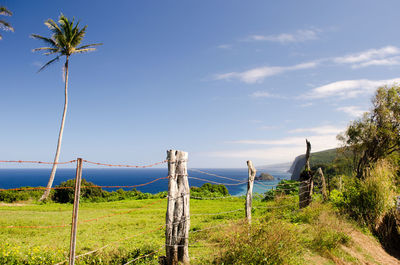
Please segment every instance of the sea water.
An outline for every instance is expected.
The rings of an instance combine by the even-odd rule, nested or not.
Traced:
[[[100,186],[131,186],[146,183],[159,178],[167,177],[167,168],[161,168],[138,169],[104,168],[83,168],[82,177],[88,181]],[[247,181],[248,175],[248,171],[245,167],[240,169],[200,169],[201,171],[233,179],[237,181],[216,177],[188,169],[189,179],[189,185],[199,187],[207,182],[215,184],[214,182],[225,184],[228,189],[230,194],[235,196],[246,195],[247,183],[236,185],[238,183]],[[10,169],[0,168],[0,188],[6,189],[27,186],[46,186],[51,170],[50,168],[43,169],[28,169],[24,168],[14,169]],[[270,181],[255,182],[253,192],[256,193],[263,193],[277,185],[281,179],[290,179],[290,174],[283,172],[267,172],[276,178]],[[152,193],[157,193],[168,189],[168,179],[162,179],[149,184],[135,188],[141,192]],[[56,174],[53,186],[57,185],[69,179],[74,179],[76,170],[72,168],[58,168]],[[108,188],[109,191],[119,189],[117,188]]]

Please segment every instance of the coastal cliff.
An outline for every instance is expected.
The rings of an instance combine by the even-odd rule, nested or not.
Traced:
[[[337,155],[337,149],[327,149],[329,150],[319,151],[320,152],[311,153],[310,162],[310,164],[311,168],[317,165],[327,164],[331,164],[333,162]],[[291,180],[293,180],[298,181],[299,179],[300,174],[303,169],[305,165],[305,155],[303,154],[298,156],[297,156],[291,166],[288,172],[292,174],[291,176]]]

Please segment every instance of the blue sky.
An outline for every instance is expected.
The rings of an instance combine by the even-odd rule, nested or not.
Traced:
[[[3,38],[0,42],[0,114],[1,130],[0,159],[46,160],[51,161],[54,155],[63,104],[62,62],[57,64],[38,74],[39,66],[52,58],[30,51],[43,45],[28,36],[33,33],[51,36],[43,21],[49,18],[56,19],[61,12],[70,17],[74,16],[89,27],[84,43],[104,43],[95,53],[72,56],[70,63],[70,100],[60,160],[70,160],[79,156],[89,160],[114,163],[147,164],[165,159],[167,148],[189,151],[190,167],[245,167],[246,160],[251,159],[257,166],[291,161],[305,150],[304,138],[310,138],[314,151],[337,147],[336,135],[370,106],[370,101],[376,87],[400,81],[400,17],[398,13],[400,1],[222,1],[214,0],[192,1],[76,1],[72,0],[44,1],[0,0],[0,5],[6,5],[15,15],[6,18],[15,28],[15,32],[2,32]]]

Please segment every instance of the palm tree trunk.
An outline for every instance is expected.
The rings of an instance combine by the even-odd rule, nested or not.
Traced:
[[[65,99],[64,108],[62,118],[59,134],[58,139],[56,153],[54,158],[54,162],[50,176],[46,189],[44,193],[40,199],[40,201],[47,199],[50,193],[52,185],[54,180],[60,153],[61,146],[64,127],[68,103],[68,93],[67,95],[68,89],[67,91],[68,85],[68,70],[69,56],[66,56],[65,69],[65,89],[64,87]]]

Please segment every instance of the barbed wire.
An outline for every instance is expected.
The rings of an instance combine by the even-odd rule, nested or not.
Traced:
[[[294,206],[295,204],[291,203],[293,204],[287,204],[275,206],[259,206],[251,207],[254,209],[272,209],[281,208],[289,206]],[[302,202],[309,201],[311,202],[313,200],[306,199],[304,200],[296,202],[298,201],[294,202],[297,204]]]
[[[135,168],[146,168],[153,167],[157,165],[163,164],[169,161],[167,160],[165,160],[148,165],[140,165],[142,166],[134,165],[128,165],[110,164],[95,162],[83,159],[82,161],[86,163],[98,165],[112,167],[118,167]]]
[[[144,258],[159,252],[164,248],[164,245],[162,246],[157,250],[153,252],[147,254],[136,258],[124,264],[125,265],[131,264],[131,263],[143,258]]]
[[[165,197],[145,205],[139,208],[135,208],[131,210],[122,212],[115,213],[99,217],[85,220],[79,221],[78,220],[78,224],[90,222],[95,221],[106,218],[118,215],[126,214],[143,209],[156,204],[163,201],[165,198]]]
[[[302,182],[299,181],[287,183],[279,183],[275,185],[273,184],[265,184],[261,181],[257,180],[255,180],[255,184],[257,184],[268,187],[273,187],[286,186],[299,184],[308,182],[311,180],[301,181]]]
[[[63,162],[50,162],[36,161],[32,161],[16,160],[0,160],[0,163],[26,163],[43,164],[58,164],[56,165],[64,164],[68,164],[76,162],[78,160],[74,160]]]
[[[164,225],[163,225],[159,227],[158,228],[143,232],[123,238],[113,242],[107,244],[101,247],[91,251],[81,254],[76,256],[75,259],[92,254],[108,247],[111,245],[127,240],[138,236],[155,232],[164,228],[166,226]],[[67,260],[65,260],[56,264],[54,265],[60,265],[65,263],[69,261]]]
[[[216,184],[221,185],[229,186],[240,185],[247,183],[247,181],[239,183],[221,183],[214,181],[209,180],[195,177],[190,177],[190,176],[187,178],[192,179],[200,180],[202,181]]]
[[[298,187],[289,188],[287,189],[284,188],[280,189],[282,188],[277,189],[269,188],[261,187],[257,187],[257,189],[261,189],[261,190],[269,192],[267,191],[295,191]]]
[[[135,208],[131,210],[122,212],[115,213],[95,218],[78,221],[78,224],[86,223],[99,220],[102,219],[118,215],[126,214],[143,209],[153,205],[162,201],[166,198],[165,197],[145,205],[139,208]],[[15,225],[7,226],[0,226],[0,228],[25,228],[40,229],[59,228],[70,226],[71,226],[71,223],[67,224],[58,225],[40,226],[13,226]]]
[[[60,225],[56,225],[42,226],[17,226],[13,225],[7,226],[0,226],[0,228],[24,228],[41,229],[45,229],[56,228],[60,228],[64,227],[71,226],[71,224],[64,224]]]
[[[191,199],[207,200],[215,200],[220,199],[235,198],[240,199],[240,196],[233,196],[217,197],[202,197],[190,196]]]
[[[224,212],[212,213],[205,213],[195,214],[191,214],[192,216],[196,216],[211,215],[217,215],[230,213],[239,211],[243,211],[246,209],[241,208],[239,209],[237,209],[229,211]]]
[[[215,174],[206,172],[201,170],[195,169],[189,169],[187,170],[192,171],[200,173],[207,175],[216,177],[230,180],[238,182],[243,182],[241,181],[246,180],[247,182],[247,179],[236,179],[223,176],[222,176]]]
[[[81,189],[90,188],[132,188],[145,186],[153,183],[160,180],[164,179],[168,179],[168,177],[161,177],[145,183],[133,185],[126,185],[120,186],[122,185],[110,186],[90,185],[85,186],[81,186]],[[43,187],[25,187],[27,188],[21,187],[23,188],[16,188],[4,189],[0,189],[0,191],[15,191],[34,190],[45,190],[49,189],[53,190],[64,189],[73,189],[76,187],[53,187],[49,188]]]

